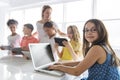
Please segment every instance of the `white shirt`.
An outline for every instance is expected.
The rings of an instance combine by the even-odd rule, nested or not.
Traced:
[[[55,48],[55,42],[54,38],[56,37],[60,37],[59,36],[57,33],[56,35],[50,38],[49,37],[49,42],[51,46],[53,55],[55,61],[58,61],[59,59],[57,52]]]
[[[16,34],[18,35],[13,36],[9,35],[8,38],[8,45],[9,45],[14,48],[16,47],[20,47],[21,38],[20,35]]]
[[[45,24],[38,22],[35,24],[37,25],[38,37],[40,41],[40,43],[45,43],[49,42],[49,37],[48,36],[43,29],[43,25]],[[58,27],[55,22],[54,25],[56,28],[57,30],[58,28]]]

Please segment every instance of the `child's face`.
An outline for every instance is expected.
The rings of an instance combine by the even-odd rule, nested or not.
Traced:
[[[85,26],[85,39],[90,43],[92,43],[98,39],[98,35],[97,30],[94,24],[90,22],[88,22]]]
[[[67,34],[70,39],[72,39],[73,35],[73,33],[70,27],[69,29],[68,27]]]
[[[43,14],[43,18],[46,19],[50,19],[51,17],[52,10],[50,9],[46,9]]]
[[[32,31],[30,30],[32,29],[30,29],[25,26],[24,25],[23,31],[24,35],[30,35]]]
[[[9,30],[10,29],[12,33],[16,33],[16,24],[12,24],[9,26]]]
[[[45,26],[44,30],[46,34],[50,37],[54,35],[56,32],[54,28],[46,28]]]

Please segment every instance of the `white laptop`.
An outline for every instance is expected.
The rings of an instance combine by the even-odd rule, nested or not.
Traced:
[[[65,74],[64,73],[59,71],[52,70],[48,70],[48,66],[52,65],[56,63],[54,60],[52,52],[51,47],[49,43],[33,43],[29,44],[29,46],[30,52],[32,60],[32,61],[35,71],[38,71],[53,75],[57,76],[61,76]]]

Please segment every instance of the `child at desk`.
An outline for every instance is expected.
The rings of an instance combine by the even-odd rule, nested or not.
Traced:
[[[108,40],[108,34],[106,29],[104,25],[101,20],[95,19],[91,19],[87,21],[84,26],[83,33],[83,52],[85,57],[81,62],[77,61],[79,62],[63,63],[59,63],[55,65],[50,66],[49,69],[59,70],[60,71],[71,74],[77,76],[81,75],[84,71],[88,69],[88,76],[89,77],[85,78],[79,80],[120,80],[120,73],[118,69],[118,66],[120,66],[120,61],[111,47]]]
[[[7,50],[5,49],[10,50],[11,48],[20,47],[21,37],[16,31],[18,25],[18,21],[17,21],[13,19],[9,19],[7,23],[8,28],[10,29],[11,33],[8,37],[7,40],[8,38],[8,45],[6,46],[2,45],[1,48],[3,50]]]
[[[51,21],[46,22],[43,26],[43,29],[49,38],[48,39],[48,40],[51,45],[52,50],[55,61],[58,61],[59,59],[58,55],[57,54],[54,46],[55,44],[54,38],[57,37],[59,37],[59,35],[56,30],[54,23]]]
[[[24,37],[22,39],[20,45],[22,46],[20,48],[16,48],[12,49],[13,55],[18,54],[22,54],[24,58],[28,59],[28,57],[24,55],[21,51],[29,51],[29,46],[28,48],[29,43],[38,43],[39,42],[36,38],[32,36],[32,32],[34,28],[32,24],[25,24],[23,29]]]
[[[78,29],[75,25],[71,25],[67,28],[67,32],[68,38],[71,40],[69,41],[64,41],[62,42],[65,47],[64,46],[61,52],[58,50],[58,46],[60,46],[56,43],[55,47],[57,51],[58,55],[60,59],[60,61],[67,61],[71,60],[76,61],[74,60],[79,60],[79,58],[82,58],[81,49],[80,35]]]

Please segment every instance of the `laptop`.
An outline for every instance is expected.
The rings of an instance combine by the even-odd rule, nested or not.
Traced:
[[[32,60],[33,66],[35,70],[35,71],[42,72],[53,75],[57,76],[61,76],[65,74],[64,73],[59,71],[54,70],[50,70],[47,68],[51,65],[55,64],[56,62],[55,63],[53,55],[50,44],[48,43],[32,43],[28,45],[30,46],[29,47]]]

